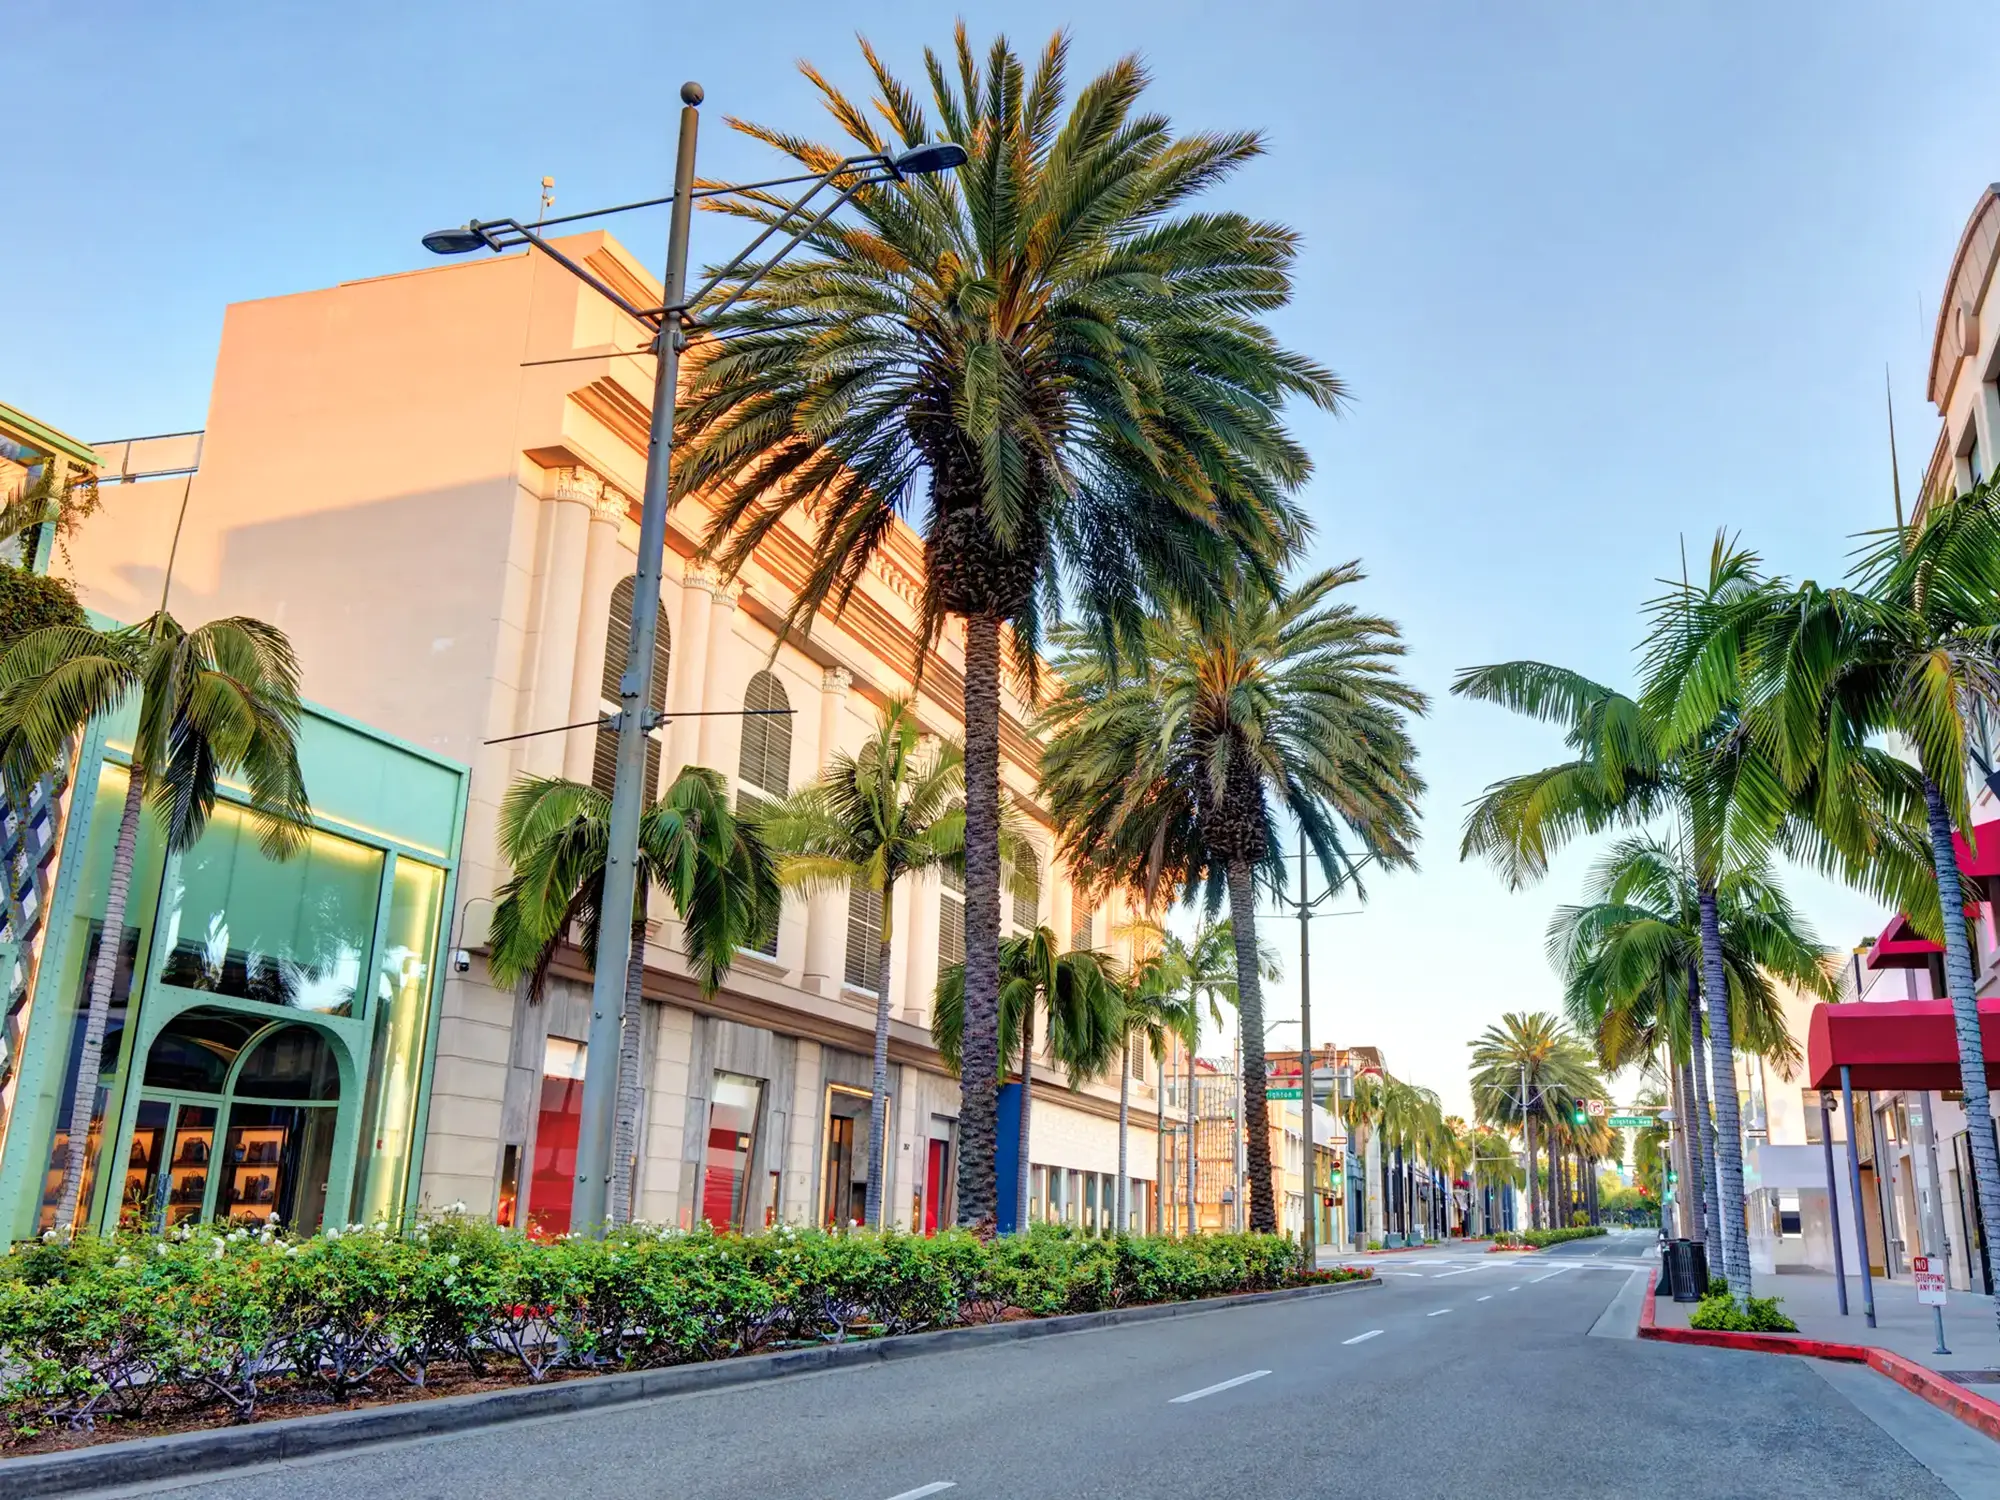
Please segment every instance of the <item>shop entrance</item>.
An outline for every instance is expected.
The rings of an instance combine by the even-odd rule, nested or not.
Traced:
[[[824,1228],[843,1229],[865,1223],[868,1143],[872,1101],[871,1092],[847,1085],[830,1085],[827,1092],[819,1221]],[[893,1159],[890,1128],[884,1131],[882,1168],[885,1206],[890,1203],[888,1169]],[[886,1108],[885,1124],[893,1120],[893,1102]]]
[[[231,1011],[197,1006],[172,1020],[149,1049],[122,1188],[118,1221],[125,1227],[153,1230],[216,1218],[260,1222],[271,1218],[310,1234],[325,1218],[340,1106],[339,1071],[333,1048],[323,1034],[306,1024],[271,1024]]]

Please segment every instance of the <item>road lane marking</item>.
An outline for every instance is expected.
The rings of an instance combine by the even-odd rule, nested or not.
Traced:
[[[1379,1329],[1374,1329],[1352,1338],[1342,1341],[1344,1345],[1352,1345],[1364,1342],[1380,1335],[1385,1330]]]
[[[1417,1279],[1424,1279],[1423,1273],[1400,1271],[1387,1271],[1377,1270],[1376,1275],[1405,1277]]]
[[[1518,1284],[1507,1289],[1509,1292],[1522,1289]]]
[[[1533,1279],[1533,1283],[1539,1283],[1545,1281],[1563,1273],[1569,1267],[1559,1267],[1541,1276]]]
[[[1480,1302],[1491,1300],[1491,1294],[1479,1296],[1476,1300]]]
[[[1448,1277],[1466,1274],[1483,1268],[1478,1266],[1441,1273],[1434,1273],[1431,1279],[1444,1279]]]
[[[894,1495],[888,1500],[919,1500],[955,1488],[955,1482],[938,1481]]]
[[[1447,1308],[1436,1310],[1426,1314],[1427,1317],[1435,1317],[1449,1313],[1452,1309]]]
[[[1182,1404],[1194,1401],[1255,1380],[1271,1374],[1271,1370],[1257,1370],[1171,1399],[1169,1404]]]

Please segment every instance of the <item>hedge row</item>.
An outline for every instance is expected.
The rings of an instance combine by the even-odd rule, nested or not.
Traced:
[[[988,1242],[959,1231],[932,1236],[780,1230],[749,1237],[634,1229],[599,1241],[571,1237],[545,1244],[462,1217],[424,1220],[402,1233],[384,1225],[299,1239],[237,1227],[29,1246],[0,1261],[0,1408],[17,1438],[46,1428],[210,1412],[243,1421],[276,1395],[338,1403],[384,1385],[422,1386],[440,1369],[487,1379],[542,1380],[561,1372],[631,1369],[718,1358],[779,1346],[1280,1288],[1301,1283],[1295,1246],[1278,1236],[1082,1238],[1057,1227]],[[1312,1281],[1344,1280],[1361,1272],[1315,1272]]]
[[[1580,1226],[1546,1230],[1502,1231],[1493,1235],[1493,1243],[1499,1246],[1516,1246],[1523,1245],[1540,1248],[1572,1240],[1606,1235],[1608,1231],[1604,1226]]]

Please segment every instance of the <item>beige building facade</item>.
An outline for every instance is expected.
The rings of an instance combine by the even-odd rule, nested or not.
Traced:
[[[299,652],[309,699],[471,771],[454,910],[421,1162],[420,1199],[553,1231],[566,1227],[591,984],[581,953],[566,953],[540,1003],[488,977],[483,950],[495,892],[509,873],[496,841],[501,800],[518,777],[558,775],[608,786],[610,736],[591,726],[613,703],[623,661],[653,372],[642,328],[548,260],[514,253],[229,307],[204,431],[185,440],[199,464],[158,481],[106,472],[102,512],[73,542],[65,565],[87,607],[118,621],[156,609],[172,558],[169,607],[186,622],[242,613],[280,625]],[[771,941],[741,954],[721,991],[704,997],[681,961],[678,925],[656,895],[646,950],[642,1148],[635,1166],[635,1217],[664,1225],[846,1222],[857,1215],[865,1169],[877,914],[866,891],[789,896]],[[671,513],[655,677],[657,788],[687,763],[714,768],[739,802],[774,800],[809,783],[836,750],[858,748],[887,700],[910,695],[918,661],[922,543],[900,526],[844,611],[786,637],[781,625],[812,556],[809,532],[787,522],[729,582],[695,560],[708,518],[697,499]],[[932,874],[895,890],[888,1202],[895,1223],[923,1230],[952,1221],[958,1092],[928,1039],[938,969],[964,952],[963,892]],[[1028,704],[1009,694],[1002,734],[1003,781],[1025,815],[1035,862],[1003,900],[1003,930],[1044,924],[1070,941],[1117,950],[1127,912],[1087,909],[1053,860],[1053,832],[1032,797],[1037,754]],[[1032,1163],[1109,1205],[1118,1161],[1116,1074],[1071,1093],[1056,1073],[1037,1074]],[[1131,1079],[1131,1222],[1152,1223],[1159,1077],[1144,1058]],[[952,624],[925,664],[915,710],[926,733],[958,737],[963,638]],[[658,283],[612,238],[591,233],[560,244],[641,307],[660,303]]]

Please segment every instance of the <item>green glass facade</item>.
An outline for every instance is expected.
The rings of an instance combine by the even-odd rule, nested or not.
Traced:
[[[394,1218],[415,1209],[425,1109],[464,806],[465,770],[318,709],[302,725],[301,759],[316,823],[303,849],[283,861],[262,852],[254,823],[228,791],[194,847],[168,858],[149,816],[142,822],[89,1136],[79,1228],[159,1228],[190,1221],[279,1219],[307,1231],[328,1223]],[[54,1227],[94,960],[128,774],[117,721],[86,739],[75,780],[42,954],[0,1107],[0,1235],[15,1241]]]

